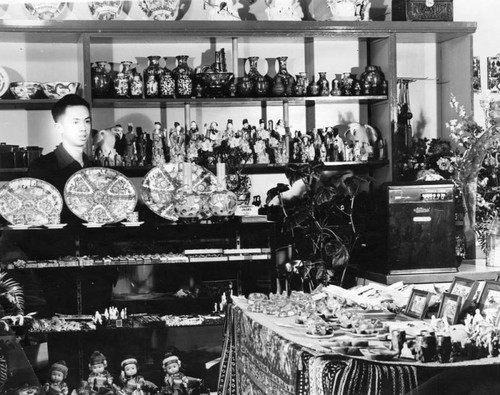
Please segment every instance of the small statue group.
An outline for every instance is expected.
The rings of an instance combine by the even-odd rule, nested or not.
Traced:
[[[120,363],[120,374],[116,383],[107,369],[108,365],[105,355],[98,351],[94,351],[89,358],[89,366],[90,373],[87,380],[82,382],[76,391],[77,395],[143,395],[147,393],[158,393],[162,395],[187,395],[190,387],[197,384],[201,388],[201,380],[186,377],[180,370],[181,362],[177,356],[168,352],[162,360],[162,369],[165,374],[163,384],[160,388],[139,374],[139,367],[137,359],[131,355],[127,357]],[[51,365],[48,382],[42,387],[46,395],[68,395],[68,387],[64,380],[68,377],[68,368],[65,362],[61,360]]]

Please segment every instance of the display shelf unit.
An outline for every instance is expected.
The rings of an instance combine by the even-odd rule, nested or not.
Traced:
[[[282,107],[282,116],[286,126],[296,127],[297,119],[305,119],[303,130],[324,126],[324,119],[333,111],[342,112],[345,105],[348,114],[355,105],[351,120],[370,124],[377,127],[388,144],[390,164],[395,153],[393,140],[397,118],[397,100],[396,83],[399,72],[397,58],[399,45],[435,45],[438,56],[434,65],[440,78],[434,87],[438,101],[437,130],[452,116],[448,107],[449,93],[453,92],[461,103],[470,109],[472,102],[471,87],[461,82],[470,80],[472,69],[472,36],[477,26],[472,22],[380,22],[304,21],[299,23],[282,21],[245,21],[200,23],[196,21],[29,21],[0,21],[1,42],[24,43],[35,48],[39,44],[53,43],[56,49],[61,45],[73,45],[74,57],[72,66],[81,84],[83,96],[92,103],[93,108],[101,112],[97,119],[124,118],[123,111],[157,110],[155,117],[167,126],[173,118],[184,117],[185,126],[202,112],[220,108],[227,112],[229,107],[263,119],[276,117],[274,108]],[[221,46],[230,46],[228,68],[237,78],[244,74],[244,60],[250,50],[271,43],[275,45],[277,41],[293,45],[294,50],[287,53],[275,53],[275,56],[283,55],[298,56],[299,65],[292,72],[302,69],[312,78],[320,70],[333,65],[330,70],[345,71],[346,66],[334,67],[335,63],[343,63],[324,47],[325,43],[354,42],[352,51],[358,62],[352,64],[360,73],[366,65],[375,64],[381,67],[388,82],[388,96],[364,97],[351,96],[265,98],[141,99],[93,99],[91,93],[91,64],[105,52],[111,57],[110,61],[117,62],[140,48],[151,48],[151,53],[164,44],[171,58],[188,44],[202,43],[202,50],[213,50]],[[53,101],[40,99],[33,101],[0,100],[0,111],[23,110],[28,111],[49,108]],[[380,182],[392,180],[392,168],[387,166],[375,169],[375,176]],[[42,72],[26,70],[26,79],[35,79]],[[55,71],[44,70],[46,80],[50,79],[50,74]],[[174,112],[175,108],[184,109],[184,113]],[[29,142],[32,131],[26,131]],[[252,174],[256,174],[259,168],[252,168]],[[367,166],[360,166],[359,170],[366,170]],[[177,46],[176,53],[171,50]]]

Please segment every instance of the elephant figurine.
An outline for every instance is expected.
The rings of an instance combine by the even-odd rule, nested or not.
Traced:
[[[353,144],[357,141],[362,145],[365,143],[369,146],[373,146],[379,138],[377,131],[371,126],[367,124],[365,125],[355,122],[348,124],[348,128],[344,135],[345,135],[346,139]]]

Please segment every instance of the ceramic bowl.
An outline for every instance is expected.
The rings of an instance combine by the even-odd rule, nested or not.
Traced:
[[[93,17],[99,20],[113,20],[117,18],[121,14],[124,2],[121,0],[96,0],[94,1],[89,1],[88,3],[89,9]]]
[[[211,88],[221,88],[227,86],[229,82],[233,76],[233,72],[203,72],[196,74],[196,77],[201,79],[204,83],[206,87]]]
[[[66,5],[66,2],[44,1],[37,0],[39,1],[27,2],[25,3],[25,7],[28,12],[42,20],[50,20],[56,17],[62,12]]]
[[[42,83],[42,89],[46,96],[50,99],[59,99],[63,97],[68,94],[75,94],[77,91],[80,84],[78,82],[58,81],[53,82],[48,82]]]
[[[177,16],[180,3],[180,0],[140,0],[139,5],[143,12],[150,18],[154,20],[160,20],[164,21],[169,20],[175,20]]]
[[[19,82],[14,82],[10,84],[10,89],[15,98],[21,100],[26,100],[38,98],[42,92],[42,87],[39,82],[21,81]]]

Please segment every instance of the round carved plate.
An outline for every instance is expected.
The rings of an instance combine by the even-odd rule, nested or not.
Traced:
[[[69,209],[79,218],[90,223],[106,224],[119,222],[125,219],[129,213],[134,211],[137,201],[137,194],[133,185],[126,176],[115,170],[101,167],[94,167],[80,170],[70,177],[67,182],[64,189],[64,199]]]
[[[183,178],[182,165],[172,163],[168,163],[156,167],[150,170],[143,179],[140,190],[141,198],[151,211],[163,218],[173,221],[179,220],[174,209],[174,198],[176,193],[181,190],[183,183]],[[193,190],[202,195],[208,196],[212,192],[216,190],[217,180],[213,173],[201,166],[192,163],[192,180]]]
[[[48,182],[34,178],[25,177],[13,180],[4,185],[0,190],[0,213],[6,220],[15,225],[40,226],[53,222],[48,219],[52,216],[59,217],[62,210],[63,204],[62,196],[57,189]]]
[[[2,67],[0,67],[0,97],[4,95],[9,89],[10,85],[10,79],[8,74],[6,70]]]

